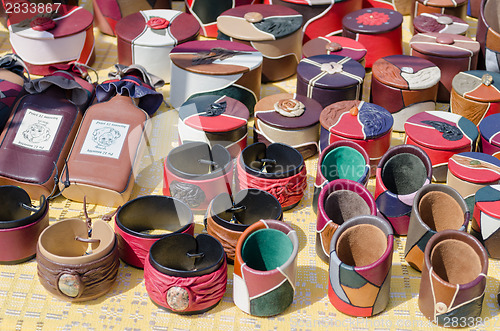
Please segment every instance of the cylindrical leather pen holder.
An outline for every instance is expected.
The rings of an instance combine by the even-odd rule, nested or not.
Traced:
[[[459,320],[480,317],[486,285],[488,265],[488,259],[486,251],[477,239],[465,232],[454,230],[445,230],[436,234],[429,240],[424,253],[424,263],[418,301],[419,309],[426,318],[440,325],[455,318]]]
[[[462,197],[456,190],[449,186],[441,184],[429,184],[418,190],[415,196],[412,208],[405,249],[405,260],[416,270],[421,271],[424,263],[424,253],[426,245],[432,236],[441,231],[448,229],[457,230],[466,232],[470,217],[470,212],[465,201]]]
[[[335,308],[341,312],[352,316],[367,317],[378,314],[386,308],[390,298],[390,287],[393,247],[393,230],[389,223],[380,217],[369,215],[363,215],[352,218],[341,225],[332,238],[330,249],[330,262],[328,292],[329,299]]]

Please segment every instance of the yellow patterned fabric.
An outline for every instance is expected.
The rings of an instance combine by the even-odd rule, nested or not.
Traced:
[[[149,298],[144,285],[143,271],[121,262],[116,283],[107,294],[98,299],[80,303],[69,303],[52,297],[41,285],[38,279],[35,260],[16,265],[0,265],[0,330],[204,330],[208,329],[227,330],[261,329],[266,330],[312,330],[342,328],[372,329],[376,328],[387,329],[412,330],[433,327],[419,311],[417,302],[420,282],[420,273],[412,269],[404,259],[405,237],[396,237],[393,258],[390,299],[387,309],[379,315],[368,319],[351,317],[338,312],[330,303],[327,295],[328,285],[328,265],[315,255],[316,217],[311,207],[317,160],[317,156],[306,160],[308,173],[307,182],[308,186],[303,199],[295,208],[284,213],[284,221],[296,230],[299,238],[298,271],[295,296],[292,304],[283,314],[268,318],[258,318],[243,313],[233,302],[233,265],[229,266],[227,290],[221,302],[213,309],[201,315],[183,316],[171,313],[154,305]],[[178,144],[176,110],[163,105],[152,119],[152,134],[136,180],[131,198],[151,194],[162,194],[164,160],[169,151]],[[496,298],[499,286],[500,264],[491,258],[488,279],[481,320],[488,326],[500,327],[499,309]],[[92,66],[98,71],[101,83],[117,61],[116,38],[101,34],[95,28],[96,40],[96,61]],[[62,195],[50,203],[50,223],[72,217],[84,218],[82,204],[64,199]],[[296,77],[287,80],[262,86],[261,97],[284,92],[295,92]],[[114,209],[97,205],[88,205],[90,217],[96,220]],[[3,27],[0,31],[0,50],[2,54],[10,52],[8,32]],[[409,19],[405,17],[404,41],[405,51],[408,55],[408,41],[411,35],[408,26]],[[196,215],[195,233],[203,232],[202,215]],[[371,74],[367,74],[363,100],[368,101]],[[393,133],[392,145],[403,143],[404,134]],[[161,90],[167,103],[169,99],[169,85]],[[369,181],[369,190],[374,193],[374,178]],[[183,9],[183,2],[175,1],[174,7]],[[475,34],[475,22],[471,21],[473,28],[470,33]],[[447,105],[439,105],[439,109],[445,110]]]

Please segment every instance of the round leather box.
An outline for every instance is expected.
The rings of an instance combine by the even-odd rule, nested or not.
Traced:
[[[354,39],[362,43],[367,48],[366,63],[366,67],[371,68],[374,62],[379,58],[391,55],[403,54],[402,43],[402,29],[403,15],[394,10],[385,8],[365,8],[348,14],[343,17],[342,22],[343,27],[342,36]]]
[[[363,0],[276,0],[264,0],[264,3],[275,5],[280,5],[289,7],[296,10],[304,16],[304,23],[302,28],[304,35],[303,39],[304,43],[312,39],[322,36],[327,36],[341,32],[342,28],[341,22],[343,17],[349,13],[358,10],[362,8]]]
[[[393,120],[391,113],[384,108],[375,104],[354,100],[348,100],[335,103],[325,108],[320,115],[321,130],[320,137],[320,150],[322,151],[330,144],[336,141],[343,140],[351,140],[357,143],[365,149],[370,158],[371,173],[375,175],[375,169],[380,159],[389,148],[391,139]]]
[[[224,146],[229,152],[234,159],[247,145],[247,124],[249,117],[249,111],[247,107],[239,101],[228,96],[210,95],[203,95],[187,100],[179,109],[178,131],[180,144],[194,141],[207,143],[212,147],[217,144]]]
[[[302,56],[306,58],[317,55],[337,55],[345,57],[349,57],[359,62],[364,66],[365,62],[365,56],[367,51],[364,45],[353,39],[340,36],[330,36],[326,37],[320,36],[305,43],[302,48]]]
[[[452,87],[452,81],[456,74],[462,71],[472,70],[476,69],[478,59],[479,43],[468,37],[464,36],[446,33],[427,33],[423,34],[417,34],[411,38],[409,43],[410,47],[410,55],[427,59],[436,65],[441,69],[441,78],[438,89],[437,102],[448,103],[450,100],[450,94]]]
[[[462,116],[444,111],[427,111],[412,116],[405,124],[406,137],[404,143],[418,146],[424,150],[430,158],[433,169],[433,175],[432,180],[438,182],[445,182],[448,168],[448,159],[453,155],[458,153],[475,151],[479,133],[476,126],[469,120]]]
[[[318,152],[319,128],[319,118],[322,108],[318,102],[310,98],[300,95],[288,93],[280,93],[263,98],[255,105],[254,134],[254,141],[264,142],[267,145],[277,142],[281,143],[285,143],[293,147],[299,151],[305,159],[314,155]]]
[[[372,102],[385,108],[391,113],[394,119],[393,131],[404,131],[404,125],[408,118],[415,114],[426,111],[435,109],[435,104],[441,72],[439,68],[431,62],[425,59],[406,55],[392,55],[378,59],[373,65],[372,72],[372,80],[370,93]]]
[[[82,7],[66,5],[60,5],[49,17],[39,17],[31,13],[17,13],[10,16],[8,21],[9,39],[13,51],[22,58],[28,67],[31,74],[42,75],[49,75],[49,66],[55,64],[76,61],[83,64],[91,64],[94,57],[93,15],[89,11]]]
[[[500,159],[500,114],[492,114],[487,120],[480,122],[479,129],[481,137],[481,152],[492,155]]]
[[[437,13],[446,14],[458,17],[465,20],[467,15],[467,0],[415,0],[415,4],[411,9],[411,18],[417,17],[419,15],[423,13]]]
[[[450,15],[438,13],[422,13],[413,19],[413,25],[414,33],[427,33],[431,32],[440,33],[448,33],[461,35],[465,36],[469,27],[468,23],[464,20],[460,18]]]
[[[225,11],[237,6],[253,4],[262,2],[259,0],[234,0],[230,1],[210,0],[197,1],[195,0],[184,0],[185,4],[186,12],[194,16],[201,26],[200,34],[205,37],[216,38],[217,36],[217,17]]]
[[[217,18],[217,27],[219,31],[218,39],[229,40],[243,43],[252,47],[263,54],[262,77],[263,82],[278,81],[295,74],[297,65],[301,57],[302,35],[301,27],[303,17],[298,11],[282,6],[258,4],[235,7],[224,12]]]
[[[175,10],[161,9],[147,10],[134,13],[121,19],[116,25],[116,29],[118,58],[119,63],[125,65],[138,64],[143,66],[148,72],[158,76],[165,80],[166,83],[170,82],[171,68],[171,64],[168,58],[171,51],[175,46],[184,42],[195,39],[198,35],[199,31],[199,24],[193,16]]]
[[[474,196],[479,189],[488,185],[498,184],[500,181],[500,160],[490,155],[477,152],[466,152],[453,155],[448,162],[447,184],[456,189],[462,196],[468,205],[469,210],[473,213],[474,209]]]
[[[323,108],[335,102],[343,100],[361,100],[363,88],[362,88],[365,75],[365,69],[360,63],[348,57],[344,57],[336,55],[318,55],[308,58],[302,59],[297,68],[297,84],[296,93],[313,99],[319,102]]]
[[[500,234],[499,230],[500,226],[500,185],[489,185],[478,190],[475,195],[475,206],[471,224],[471,233],[477,237],[485,247],[488,252],[489,256],[496,259],[500,259],[500,242],[499,238]]]
[[[493,114],[500,113],[500,73],[491,72],[480,70],[472,70],[457,74],[453,79],[452,84],[452,89],[450,101],[450,111],[463,116],[471,120],[474,124],[479,125],[484,119],[484,118]]]
[[[190,41],[177,46],[171,51],[170,58],[172,62],[172,72],[170,98],[172,106],[178,108],[188,99],[204,94],[211,94],[223,96],[227,95],[242,102],[253,115],[253,109],[260,96],[262,60],[262,54],[252,47],[240,43],[223,40],[202,40],[200,41]]]
[[[480,68],[484,68],[489,71],[500,72],[500,2],[493,0],[486,0],[484,1],[480,1],[480,11],[478,17],[477,25],[476,40],[481,44],[480,55]]]

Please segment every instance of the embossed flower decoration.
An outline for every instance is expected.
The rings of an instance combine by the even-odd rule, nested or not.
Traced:
[[[356,20],[358,24],[374,26],[372,25],[381,25],[389,21],[389,17],[387,14],[380,12],[368,12],[364,14],[357,17]]]
[[[50,18],[48,17],[47,17],[40,16],[35,18],[31,21],[30,25],[33,30],[40,31],[46,31],[51,29],[55,27],[56,26],[56,22]]]
[[[274,107],[276,112],[286,117],[297,117],[303,114],[305,110],[305,107],[303,103],[295,99],[284,99],[279,101],[275,103]]]
[[[154,30],[166,29],[169,26],[170,22],[164,18],[160,17],[152,17],[146,22],[147,26]]]

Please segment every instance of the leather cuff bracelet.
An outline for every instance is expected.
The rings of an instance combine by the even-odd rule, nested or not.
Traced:
[[[227,193],[220,194],[213,199],[208,208],[205,218],[205,225],[207,232],[221,243],[227,255],[228,262],[233,263],[235,256],[235,250],[238,240],[241,235],[249,226],[262,219],[269,219],[282,220],[283,215],[281,206],[277,199],[268,192],[253,188],[240,191],[234,195],[232,199]]]
[[[435,323],[442,325],[454,319],[463,320],[475,319],[480,316],[486,286],[488,266],[488,259],[486,251],[477,239],[465,232],[453,230],[445,230],[436,234],[429,240],[424,253],[424,262],[418,300],[419,308],[423,315]]]
[[[281,313],[286,310],[293,301],[297,272],[297,258],[299,245],[297,233],[289,224],[275,220],[261,220],[247,228],[239,239],[237,244],[233,280],[233,299],[236,306],[246,313],[255,316],[271,316]]]
[[[40,282],[47,291],[58,298],[69,301],[84,301],[97,298],[108,292],[116,279],[120,262],[119,261],[116,239],[113,230],[105,221],[99,220],[94,222],[90,237],[86,222],[79,219],[65,219],[57,222],[45,229],[40,236],[37,247],[37,269]]]
[[[410,219],[405,249],[405,260],[416,270],[421,271],[424,260],[424,250],[430,238],[437,233],[444,230],[449,229],[457,230],[466,232],[470,217],[470,213],[465,201],[456,190],[449,186],[441,184],[430,184],[423,187],[416,193],[413,204]]]
[[[163,194],[174,197],[184,202],[192,209],[198,211],[205,211],[209,203],[217,194],[225,192],[231,192],[231,186],[233,175],[233,165],[231,157],[228,151],[220,145],[215,145],[211,148],[207,143],[201,142],[188,142],[173,149],[167,156],[164,167],[164,181]]]
[[[322,189],[319,195],[316,229],[316,251],[318,256],[327,263],[329,262],[329,255],[330,243],[334,234],[341,225],[350,218],[361,215],[377,215],[377,211],[375,201],[369,191],[361,183],[346,179],[338,179],[330,182]]]
[[[15,264],[24,262],[34,257],[36,253],[36,245],[40,234],[49,224],[49,215],[48,217],[49,206],[44,196],[40,197],[40,204],[38,208],[32,207],[30,197],[22,188],[15,186],[0,186],[0,264]]]
[[[392,225],[396,235],[407,235],[408,229],[411,211],[416,192],[423,186],[431,183],[432,177],[432,164],[427,154],[420,147],[412,145],[399,145],[391,148],[383,155],[377,167],[376,174],[375,201],[379,211]]]
[[[196,238],[187,234],[174,234],[168,235],[154,243],[145,262],[144,275],[146,290],[154,303],[178,314],[196,314],[203,313],[215,307],[222,298],[226,290],[227,276],[227,264],[223,248],[215,238],[205,234],[199,234]]]
[[[267,191],[277,198],[284,210],[290,209],[296,206],[302,198],[307,185],[307,173],[305,164],[302,155],[295,149],[287,145],[279,143],[274,143],[267,146],[263,143],[254,143],[243,150],[237,160],[237,167],[236,186],[238,190],[249,188],[258,188]]]
[[[115,231],[117,235],[119,255],[122,260],[130,265],[139,268],[143,268],[145,260],[151,246],[159,239],[163,237],[168,233],[187,233],[193,235],[194,231],[193,214],[187,205],[181,201],[171,197],[151,195],[137,198],[128,202],[119,209],[115,217]],[[156,230],[164,232],[160,234],[149,234],[146,232],[151,232]]]

